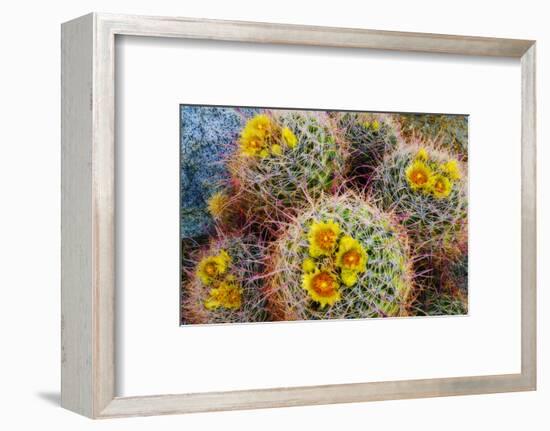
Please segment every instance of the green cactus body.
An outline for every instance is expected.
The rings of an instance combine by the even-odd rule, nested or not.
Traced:
[[[252,235],[242,236],[226,236],[215,240],[194,256],[194,264],[188,274],[188,281],[181,286],[185,294],[183,303],[182,316],[183,323],[195,324],[218,323],[235,323],[258,322],[268,320],[265,297],[263,288],[264,256],[264,249],[259,240]],[[209,277],[208,266],[209,262],[213,264],[218,269]]]
[[[408,315],[408,308],[413,292],[412,274],[406,235],[388,214],[381,212],[357,195],[348,192],[344,195],[324,197],[296,217],[281,238],[273,244],[271,263],[273,267],[268,285],[269,307],[275,319],[284,320],[366,318]],[[344,269],[338,265],[347,256],[341,252],[345,241],[345,237],[360,253],[364,253],[364,267],[351,275],[356,282],[344,283]],[[313,298],[307,280],[321,281],[320,288],[324,287],[321,279],[314,280],[320,274],[331,274],[333,286],[338,292],[329,292],[334,298],[327,304]],[[311,248],[316,235],[324,235],[320,226],[330,226],[338,233],[330,238],[335,241],[333,253],[318,256]]]
[[[387,115],[357,112],[334,113],[337,128],[340,136],[349,146],[349,155],[346,168],[347,176],[353,185],[363,187],[367,186],[374,170],[382,160],[385,154],[397,147],[397,138],[395,128]]]
[[[459,241],[463,239],[463,233],[467,227],[467,175],[465,165],[443,149],[413,145],[402,145],[387,156],[374,175],[372,191],[375,199],[381,208],[396,214],[402,225],[406,227],[415,255],[443,255]],[[441,170],[447,162],[454,164],[454,180]],[[415,179],[410,176],[417,175],[428,182],[416,185],[410,181]],[[418,165],[424,166],[425,171],[415,172],[413,167]],[[435,178],[442,183],[442,188],[434,187]]]
[[[318,198],[323,192],[328,191],[337,184],[344,165],[343,147],[337,145],[335,138],[329,126],[329,120],[325,113],[314,112],[275,111],[267,115],[272,123],[274,131],[271,136],[270,149],[264,150],[263,156],[251,156],[237,150],[229,162],[233,185],[243,208],[247,211],[245,219],[260,221],[266,227],[271,224],[287,221],[297,209],[306,202]],[[284,131],[289,131],[296,141],[292,146],[285,140]]]

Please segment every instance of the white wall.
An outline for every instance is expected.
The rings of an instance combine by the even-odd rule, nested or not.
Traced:
[[[319,430],[383,428],[388,429],[459,430],[485,428],[502,430],[523,429],[543,430],[549,427],[550,380],[548,362],[550,296],[545,289],[550,283],[549,267],[544,265],[549,253],[549,225],[542,220],[550,219],[546,189],[550,180],[545,168],[550,166],[549,153],[544,144],[550,129],[545,103],[550,101],[550,88],[545,79],[550,69],[550,31],[544,2],[532,0],[509,2],[463,0],[459,2],[381,0],[377,2],[342,0],[321,5],[320,1],[275,0],[270,2],[236,0],[228,1],[202,0],[186,4],[161,0],[88,0],[77,2],[61,1],[55,2],[21,1],[3,5],[0,25],[2,53],[0,69],[0,184],[2,208],[0,219],[0,322],[2,341],[0,360],[0,397],[3,408],[0,420],[3,429],[47,427],[55,430],[118,429],[209,429],[217,426],[226,429],[315,429]],[[539,387],[538,392],[296,408],[92,422],[59,408],[59,127],[59,105],[60,23],[91,11],[235,19],[411,31],[538,39],[539,107]]]

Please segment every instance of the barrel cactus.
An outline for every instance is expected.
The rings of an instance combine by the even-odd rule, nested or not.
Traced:
[[[381,212],[358,195],[348,192],[340,196],[325,196],[295,217],[283,235],[275,241],[272,248],[270,277],[267,283],[269,307],[276,320],[287,320],[364,318],[408,315],[408,308],[414,291],[407,236],[388,214]]]
[[[382,160],[385,154],[397,146],[397,140],[396,131],[389,116],[385,114],[378,114],[362,112],[339,112],[333,114],[339,135],[343,141],[347,142],[349,146],[349,155],[346,168],[347,177],[353,185],[364,187],[368,184],[374,170]]]
[[[407,230],[416,254],[429,255],[444,253],[463,237],[462,233],[467,226],[467,175],[464,163],[444,149],[428,145],[424,146],[417,144],[401,145],[386,157],[383,163],[379,165],[374,176],[372,192],[381,208],[395,213]]]
[[[183,323],[226,323],[267,321],[265,294],[263,293],[264,249],[256,237],[250,235],[244,236],[235,235],[224,237],[214,240],[201,251],[194,256],[194,264],[187,277],[188,281],[182,287],[185,293],[182,313]]]
[[[239,140],[239,147],[229,161],[232,183],[239,199],[241,208],[245,208],[247,220],[257,220],[266,228],[288,220],[298,207],[309,200],[318,198],[324,192],[336,187],[343,168],[343,147],[337,145],[331,129],[328,116],[324,113],[303,111],[267,111],[250,119],[241,132]]]

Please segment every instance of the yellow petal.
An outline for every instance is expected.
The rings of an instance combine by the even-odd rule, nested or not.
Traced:
[[[343,270],[341,276],[342,282],[348,287],[350,287],[356,284],[357,282],[358,277],[356,272],[354,271]]]
[[[303,271],[307,273],[314,272],[316,269],[316,265],[313,259],[309,258],[306,258],[303,262],[302,267]]]
[[[288,147],[293,148],[296,146],[297,142],[297,138],[293,132],[287,127],[282,128],[282,135]]]
[[[418,160],[427,161],[429,157],[427,150],[423,147],[421,147],[417,153],[415,158]]]

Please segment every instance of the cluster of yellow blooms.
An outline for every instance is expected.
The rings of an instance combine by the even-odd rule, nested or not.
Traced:
[[[358,279],[358,275],[366,271],[367,254],[362,245],[355,239],[348,235],[341,235],[341,227],[331,219],[325,222],[314,222],[308,234],[309,248],[309,256],[303,262],[302,266],[303,272],[302,285],[312,299],[319,303],[322,308],[328,305],[332,305],[341,299],[340,288],[340,283],[348,287],[354,286]],[[319,267],[318,260],[323,258],[323,267]],[[331,258],[328,264],[325,257]]]
[[[409,186],[412,190],[430,194],[439,199],[446,198],[450,195],[453,186],[453,182],[461,178],[461,172],[457,161],[453,159],[441,164],[430,162],[428,152],[422,147],[416,155],[415,159],[411,163],[406,169],[405,173]]]
[[[221,250],[217,255],[207,256],[202,259],[199,263],[197,272],[199,278],[204,285],[211,286],[208,298],[205,300],[204,305],[208,310],[214,310],[222,307],[228,309],[238,309],[241,307],[242,289],[237,283],[235,278],[232,274],[228,274],[229,267],[231,264],[231,258],[225,250]]]
[[[283,154],[283,145],[292,149],[296,146],[298,139],[289,127],[281,127],[273,121],[267,115],[259,114],[249,120],[241,132],[240,139],[240,152],[247,156],[264,158],[271,154],[277,156]]]

